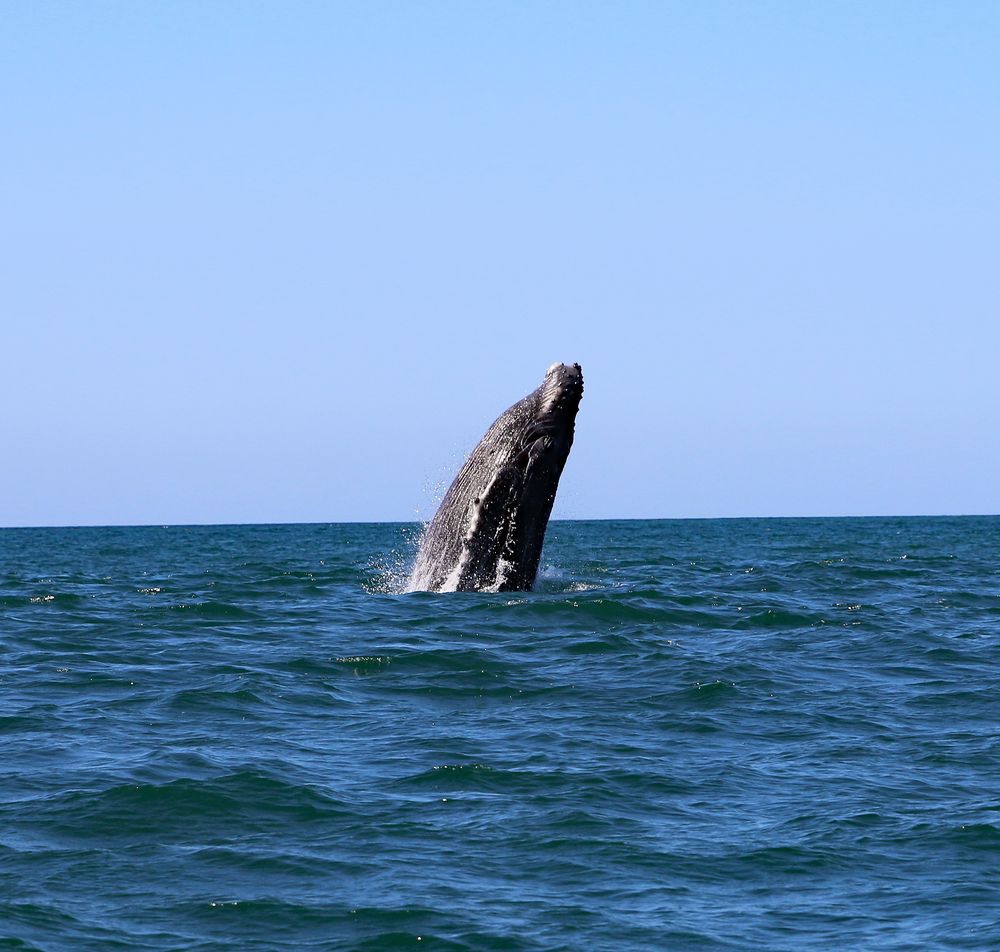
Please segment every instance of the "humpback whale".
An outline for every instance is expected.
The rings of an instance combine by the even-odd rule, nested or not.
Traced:
[[[584,388],[580,365],[555,363],[549,367],[539,387],[505,411],[491,426],[461,468],[424,533],[406,590],[449,591],[521,591],[533,588],[541,554],[545,531],[556,495],[558,483],[573,442],[575,420]]]

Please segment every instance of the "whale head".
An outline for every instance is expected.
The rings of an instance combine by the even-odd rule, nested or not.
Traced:
[[[583,379],[580,364],[554,363],[549,367],[541,384],[535,391],[523,400],[526,424],[522,423],[523,430],[513,425],[512,431],[518,451],[517,461],[526,451],[530,457],[524,472],[525,481],[522,491],[524,506],[532,506],[544,499],[548,501],[545,520],[555,498],[558,481],[573,443],[576,417],[583,392]],[[518,403],[508,413],[518,410]]]

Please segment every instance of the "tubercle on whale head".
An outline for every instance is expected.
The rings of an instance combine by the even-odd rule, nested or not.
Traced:
[[[558,362],[554,362],[547,369],[545,375],[545,381],[547,384],[554,380],[563,385],[569,386],[576,385],[582,390],[583,382],[582,371],[579,363],[567,364]]]
[[[548,368],[539,390],[539,403],[538,410],[539,420],[570,417],[570,422],[575,417],[584,389],[582,371],[579,363],[565,364],[556,362]]]

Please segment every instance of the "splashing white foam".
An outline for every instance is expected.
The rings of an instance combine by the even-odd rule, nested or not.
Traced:
[[[410,590],[407,586],[410,580],[416,554],[426,526],[416,529],[407,527],[402,530],[402,542],[400,546],[389,552],[370,559],[368,566],[374,577],[366,587],[369,592],[381,594],[401,594]]]

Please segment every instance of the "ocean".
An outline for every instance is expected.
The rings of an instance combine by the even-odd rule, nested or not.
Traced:
[[[535,593],[400,594],[420,528],[411,524],[0,529],[0,948],[51,950],[609,950],[1000,949],[1000,517],[553,522]]]

